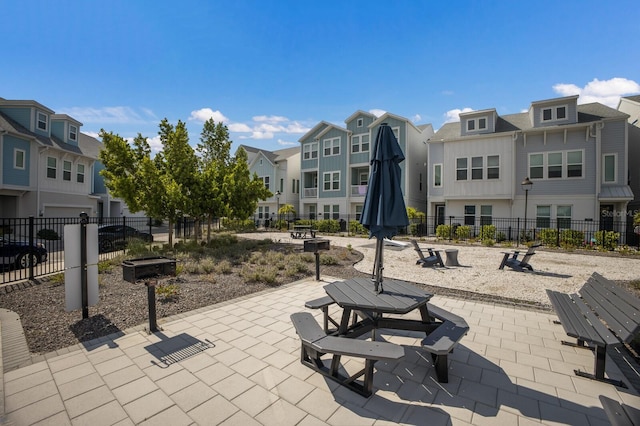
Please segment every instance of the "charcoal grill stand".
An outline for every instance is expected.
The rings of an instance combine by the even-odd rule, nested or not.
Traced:
[[[159,329],[157,325],[156,300],[155,288],[158,282],[158,279],[149,279],[144,282],[147,288],[148,302],[148,308],[149,324],[148,335],[162,330],[161,328]]]

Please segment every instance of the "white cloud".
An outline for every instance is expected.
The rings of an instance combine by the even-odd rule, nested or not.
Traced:
[[[565,96],[580,95],[578,102],[582,104],[585,103],[598,102],[613,108],[617,107],[620,97],[633,94],[640,93],[640,84],[632,80],[616,77],[608,80],[601,80],[595,79],[586,84],[583,89],[574,84],[559,83],[553,86],[553,90],[560,95]]]
[[[376,116],[376,117],[380,117],[386,113],[387,111],[379,109],[373,109],[369,110],[369,114],[370,113]]]
[[[123,124],[145,123],[157,119],[151,110],[143,108],[138,112],[131,107],[123,106],[115,106],[113,107],[80,107],[62,108],[57,112],[61,114],[66,114],[85,124],[90,123],[98,123],[102,124],[107,123],[112,124],[116,123]]]
[[[268,122],[272,123],[285,122],[289,121],[288,118],[280,116],[270,116],[262,115],[260,116],[255,116],[251,119],[256,122]]]
[[[247,133],[252,131],[252,129],[247,125],[243,123],[232,123],[228,125],[229,132]]]
[[[212,118],[217,123],[221,122],[225,123],[229,121],[227,117],[226,117],[218,110],[214,111],[210,108],[200,108],[202,109],[192,111],[190,115],[189,120],[194,121],[201,122],[203,123]]]
[[[415,114],[411,119],[411,121],[415,123],[421,121],[422,119],[421,115],[417,114]]]
[[[98,132],[84,131],[81,132],[83,133],[98,140],[101,140]]]
[[[297,142],[293,142],[285,141],[281,139],[278,139],[277,143],[282,146],[295,146],[299,144]]]
[[[444,115],[445,119],[444,123],[456,122],[460,120],[459,115],[460,113],[464,113],[473,111],[473,109],[468,107],[466,107],[462,109],[454,109],[447,111]]]

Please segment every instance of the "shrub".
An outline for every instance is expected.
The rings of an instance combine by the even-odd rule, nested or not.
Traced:
[[[436,230],[436,234],[437,238],[442,239],[448,239],[455,236],[451,235],[451,226],[442,224],[437,226]]]
[[[38,238],[46,240],[59,240],[59,236],[57,232],[55,230],[49,229],[40,229],[37,233]]]
[[[504,232],[498,232],[496,236],[496,240],[498,243],[502,243],[502,242],[506,241],[506,236]]]
[[[215,272],[227,275],[232,273],[233,272],[233,268],[231,262],[225,259],[224,259],[220,261],[215,265]]]
[[[160,300],[166,302],[177,299],[179,295],[179,286],[175,284],[162,284],[157,286],[156,287],[156,294]]]
[[[461,225],[463,226],[458,226],[455,231],[457,239],[463,239],[461,240],[469,239],[471,235],[471,227],[467,225]]]
[[[606,231],[597,231],[595,234],[596,245],[600,246],[606,250],[614,250],[617,246],[619,241],[620,235],[618,232],[610,231]]]
[[[481,228],[481,238],[484,242],[485,239],[495,239],[496,237],[496,229],[495,225],[483,225]]]
[[[546,228],[538,230],[538,237],[544,246],[556,246],[557,242],[558,233],[556,229]]]
[[[332,219],[325,219],[316,222],[317,230],[324,233],[336,233],[340,231],[340,224],[338,220]]]
[[[482,241],[482,243],[484,246],[491,247],[495,245],[495,241],[493,239],[489,238],[484,238]]]
[[[573,248],[583,246],[585,237],[583,231],[569,229],[565,229],[561,231],[561,236],[560,236],[563,246],[566,247]]]
[[[320,264],[323,265],[334,265],[339,264],[338,260],[332,256],[331,255],[321,254],[320,257]]]
[[[351,220],[349,223],[349,231],[351,234],[362,235],[367,235],[368,233],[367,229],[358,221],[356,220]]]

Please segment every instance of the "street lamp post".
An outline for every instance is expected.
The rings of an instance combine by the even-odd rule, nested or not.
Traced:
[[[525,193],[525,200],[524,221],[524,232],[523,236],[526,240],[527,234],[527,220],[528,198],[528,193],[531,188],[533,184],[534,183],[530,181],[529,177],[527,177],[521,182],[521,186]]]
[[[280,205],[279,200],[281,193],[278,189],[275,194],[277,202],[277,207],[276,211],[277,215],[277,222],[276,226],[279,227],[280,225],[280,215],[279,211]]]

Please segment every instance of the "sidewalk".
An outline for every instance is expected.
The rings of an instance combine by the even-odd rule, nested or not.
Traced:
[[[451,356],[449,384],[437,383],[430,357],[420,349],[420,333],[380,333],[387,340],[405,346],[405,358],[398,363],[377,362],[373,397],[364,399],[300,364],[300,344],[289,318],[291,313],[305,310],[303,302],[324,295],[323,282],[307,280],[196,311],[159,322],[164,331],[150,335],[138,329],[70,348],[67,353],[52,354],[33,364],[4,374],[6,424],[105,425],[149,424],[188,425],[382,425],[386,424],[433,425],[560,424],[609,425],[597,396],[604,395],[632,406],[640,406],[640,396],[632,387],[625,389],[575,376],[573,369],[593,370],[594,357],[591,351],[561,345],[559,340],[567,338],[553,314],[435,296],[431,302],[465,318],[472,328]],[[624,379],[614,362],[607,362],[607,374],[614,378]],[[346,369],[358,369],[358,360],[346,362]]]

